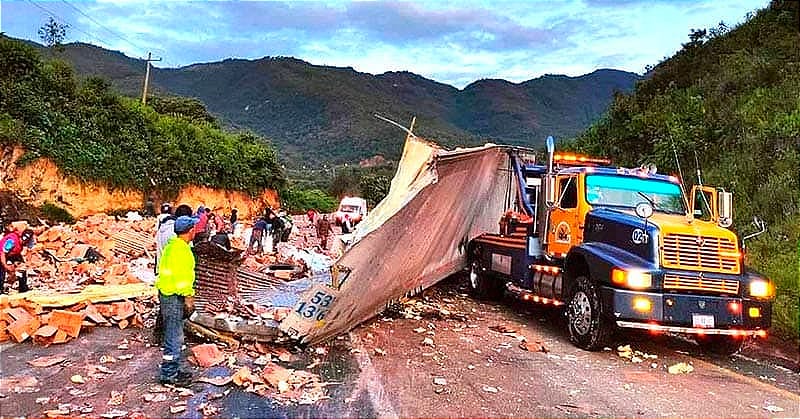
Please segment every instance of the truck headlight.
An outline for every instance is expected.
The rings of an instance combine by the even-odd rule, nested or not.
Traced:
[[[613,283],[635,289],[639,289],[650,288],[652,285],[652,275],[648,272],[637,270],[625,270],[617,268],[613,268],[611,278]]]
[[[754,297],[770,297],[772,294],[772,286],[768,280],[754,280],[750,282],[750,295]]]

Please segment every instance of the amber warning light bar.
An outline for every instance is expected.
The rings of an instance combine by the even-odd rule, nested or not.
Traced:
[[[589,166],[610,165],[612,160],[605,158],[595,158],[577,154],[568,153],[554,154],[554,163],[561,165],[578,166]]]

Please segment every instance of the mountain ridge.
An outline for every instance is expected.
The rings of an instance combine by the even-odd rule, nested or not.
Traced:
[[[433,139],[447,147],[477,145],[489,141],[537,147],[548,134],[563,138],[573,137],[602,115],[616,92],[629,92],[642,77],[634,73],[611,69],[599,69],[581,76],[547,75],[517,83],[499,79],[479,79],[461,89],[408,71],[388,71],[377,75],[358,71],[351,67],[337,67],[312,64],[296,57],[267,56],[256,59],[228,58],[220,61],[193,64],[176,68],[151,67],[151,94],[188,96],[199,99],[229,127],[250,130],[271,139],[287,162],[337,163],[354,162],[377,155],[396,160],[402,151],[402,132],[372,116],[377,113],[406,125],[413,117],[417,117],[416,134]],[[81,77],[98,76],[109,79],[114,87],[124,94],[139,96],[141,92],[145,61],[90,44],[70,42],[57,52],[36,44],[47,55],[69,61]]]

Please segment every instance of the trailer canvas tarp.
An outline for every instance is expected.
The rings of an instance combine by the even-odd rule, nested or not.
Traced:
[[[488,144],[482,147],[446,151],[433,144],[410,135],[406,140],[403,155],[387,196],[357,228],[355,242],[336,263],[343,281],[323,320],[317,321],[302,339],[303,343],[314,343],[347,331],[382,311],[390,302],[426,288],[465,267],[467,246],[471,239],[483,232],[497,230],[500,217],[509,202],[510,178],[508,147]]]

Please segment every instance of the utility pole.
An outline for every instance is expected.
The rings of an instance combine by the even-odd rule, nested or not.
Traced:
[[[153,62],[161,61],[161,58],[155,59],[150,58],[152,53],[148,52],[148,57],[146,61],[146,72],[144,82],[142,97],[142,104],[145,105],[146,103],[148,86],[149,82],[150,68],[150,63]]]

